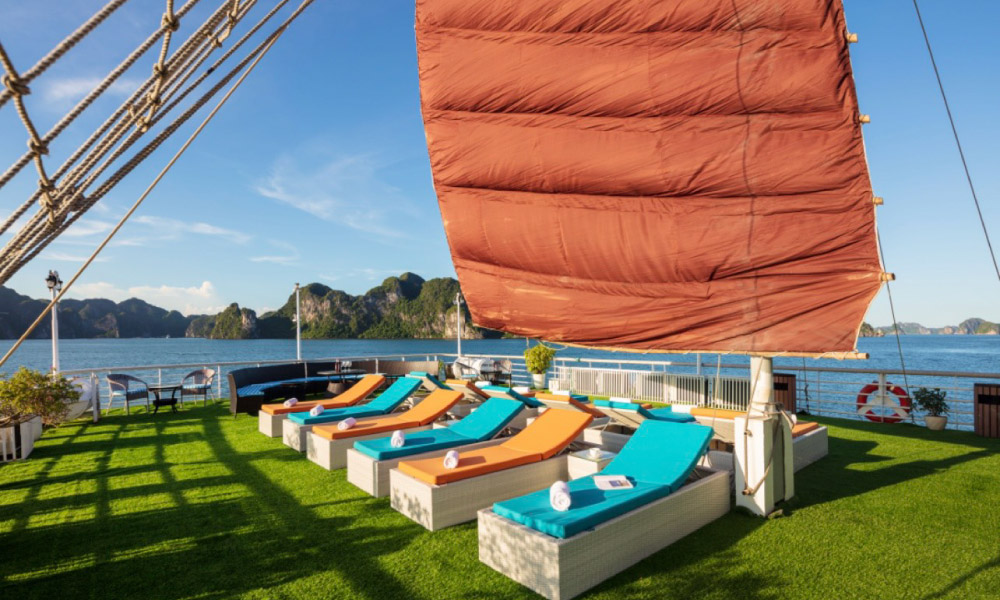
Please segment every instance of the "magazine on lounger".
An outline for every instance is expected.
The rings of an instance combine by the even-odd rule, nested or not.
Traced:
[[[634,488],[633,484],[623,475],[596,475],[592,477],[596,486],[599,490],[616,490]]]

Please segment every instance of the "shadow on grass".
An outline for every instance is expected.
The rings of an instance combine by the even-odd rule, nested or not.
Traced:
[[[818,419],[837,428],[908,439],[917,444],[928,442],[938,445],[945,444],[948,450],[958,452],[944,458],[917,458],[898,462],[899,456],[884,456],[876,454],[879,443],[873,440],[857,440],[831,435],[829,441],[829,454],[797,474],[797,495],[788,505],[791,510],[862,494],[940,472],[955,466],[990,456],[1000,450],[1000,441],[979,437],[969,432],[950,431],[932,432],[920,427],[879,424],[837,419]],[[893,463],[880,468],[858,469],[854,466],[889,461]],[[918,452],[928,449],[934,451],[942,447],[920,445],[915,448]]]
[[[4,507],[14,522],[0,538],[0,545],[18,550],[6,556],[0,568],[1,588],[17,597],[80,597],[165,599],[183,597],[218,598],[238,596],[314,576],[359,598],[414,598],[413,592],[380,567],[379,559],[406,546],[417,532],[411,527],[385,527],[365,516],[366,498],[347,498],[333,476],[286,449],[261,449],[256,439],[251,450],[235,449],[222,425],[221,411],[208,407],[201,420],[184,413],[153,415],[143,428],[134,415],[106,418],[100,425],[81,424],[75,433],[82,436],[95,427],[111,436],[104,443],[85,441],[68,448],[64,439],[40,449],[39,459],[48,461],[27,480],[5,483],[0,493],[28,491],[16,504]],[[330,497],[316,497],[308,505],[280,484],[280,476],[330,478]],[[222,467],[226,473],[179,480],[174,468]],[[286,458],[303,466],[287,465],[278,474],[263,471],[278,457],[284,465]],[[317,507],[343,506],[342,514],[319,518]],[[86,491],[74,494],[53,485],[71,486],[85,483]],[[197,450],[196,459],[186,463],[181,455],[185,447]],[[334,592],[315,586],[313,597],[330,597]],[[75,475],[62,474],[78,462],[80,469]],[[117,466],[130,456],[141,464]],[[197,440],[195,446],[179,445],[178,440]],[[74,454],[86,446],[87,461]],[[146,426],[156,435],[142,435]],[[138,437],[121,437],[126,430]],[[59,466],[59,476],[49,476]]]
[[[985,562],[954,580],[940,590],[936,592],[922,597],[922,600],[931,600],[945,597],[955,591],[968,581],[982,574],[995,569],[1000,570],[1000,555],[986,562]]]

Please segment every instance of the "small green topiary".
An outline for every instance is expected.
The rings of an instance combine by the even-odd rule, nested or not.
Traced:
[[[35,415],[40,416],[44,425],[58,425],[65,419],[69,409],[68,403],[79,399],[79,390],[67,379],[60,376],[51,376],[22,366],[15,374],[5,379],[0,379],[0,426],[16,424],[26,421]]]
[[[543,374],[549,369],[556,354],[556,350],[544,345],[540,344],[527,349],[524,353],[527,371],[534,374]]]
[[[947,392],[936,388],[932,390],[925,387],[921,387],[913,393],[913,398],[917,406],[931,416],[942,416],[949,412],[949,406],[945,400]]]

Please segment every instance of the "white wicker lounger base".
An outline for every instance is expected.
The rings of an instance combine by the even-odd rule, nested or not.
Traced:
[[[729,512],[730,508],[729,475],[724,472],[715,472],[699,467],[698,471],[702,478],[688,483],[669,496],[616,518],[570,538],[560,539],[547,535],[494,514],[491,507],[480,510],[478,516],[479,560],[550,600],[566,600],[580,594]]]
[[[343,469],[347,464],[346,455],[348,450],[352,448],[356,441],[384,438],[391,436],[393,432],[385,432],[342,439],[330,440],[311,432],[307,436],[306,453],[309,460],[329,470]],[[413,433],[430,429],[430,425],[404,429],[405,434]]]
[[[282,428],[283,424],[287,419],[287,414],[282,414],[272,415],[260,410],[258,413],[258,431],[268,437],[274,438],[282,436]]]
[[[352,448],[347,451],[347,481],[376,498],[389,496],[390,491],[390,471],[396,467],[402,460],[413,460],[426,458],[443,457],[451,450],[456,450],[460,452],[498,445],[508,438],[497,438],[492,440],[451,448],[431,451],[390,460],[377,460]]]
[[[810,432],[793,439],[793,444],[794,470],[797,472],[803,468],[828,455],[828,431],[826,427],[820,427]]]
[[[432,531],[474,520],[478,510],[490,506],[495,502],[519,496],[548,487],[557,480],[566,480],[568,476],[566,455],[561,455],[550,459],[443,485],[432,485],[411,477],[394,468],[390,472],[390,488],[391,506],[399,512]]]
[[[306,452],[307,440],[308,436],[314,425],[306,425],[297,423],[289,419],[285,419],[282,428],[282,433],[283,443],[287,446],[299,452]],[[336,422],[331,422],[330,424],[336,424]]]

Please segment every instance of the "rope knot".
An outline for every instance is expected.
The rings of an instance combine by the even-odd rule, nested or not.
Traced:
[[[48,155],[49,153],[48,143],[40,139],[32,138],[28,140],[28,146],[31,152],[36,156],[41,156]]]
[[[159,63],[153,64],[153,70],[154,74],[161,78],[165,78],[169,73],[169,69],[166,64]]]
[[[166,28],[172,31],[177,31],[180,25],[179,20],[172,12],[168,13],[164,13],[161,22],[161,26]]]
[[[3,86],[12,94],[18,96],[27,95],[31,93],[29,86],[23,82],[21,78],[11,74],[4,74],[2,77]]]

